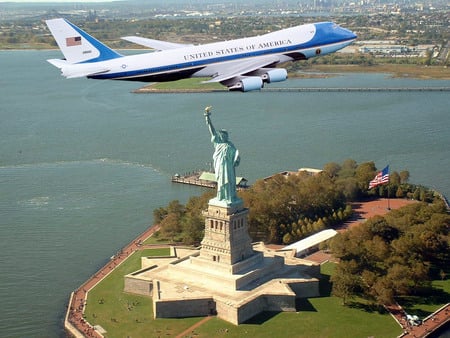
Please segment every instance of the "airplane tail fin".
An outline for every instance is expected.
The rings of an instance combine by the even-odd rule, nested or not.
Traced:
[[[85,32],[81,29],[68,21],[61,18],[56,19],[46,20],[46,23],[57,43],[67,62],[71,64],[80,63],[89,63],[108,60],[121,57],[122,55],[113,50]]]

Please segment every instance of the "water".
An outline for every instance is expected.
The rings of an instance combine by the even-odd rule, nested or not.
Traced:
[[[214,106],[212,117],[215,127],[228,129],[232,140],[241,152],[241,163],[237,174],[253,181],[280,171],[309,167],[321,168],[325,163],[353,158],[358,162],[374,160],[379,169],[389,163],[392,170],[409,170],[412,182],[434,187],[450,197],[450,182],[448,171],[450,165],[449,92],[275,93],[131,94],[140,85],[133,83],[79,79],[65,80],[45,59],[61,56],[57,51],[0,52],[0,136],[0,270],[0,337],[63,337],[62,320],[70,292],[75,289],[121,248],[151,224],[153,210],[176,198],[185,203],[189,196],[201,194],[202,189],[169,183],[172,174],[208,167],[213,152],[203,114],[204,106]],[[450,81],[424,81],[408,79],[392,79],[383,74],[349,74],[328,79],[290,80],[278,85],[288,87],[450,87]]]

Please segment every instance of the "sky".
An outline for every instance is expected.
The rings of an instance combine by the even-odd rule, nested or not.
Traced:
[[[0,0],[0,4],[2,2],[10,2],[21,3],[40,2],[48,2],[65,3],[69,3],[92,2],[111,2],[115,0]]]

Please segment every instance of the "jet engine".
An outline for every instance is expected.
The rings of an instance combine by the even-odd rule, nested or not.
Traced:
[[[245,92],[255,90],[260,90],[263,86],[263,80],[261,77],[257,76],[252,76],[248,77],[243,77],[239,78],[237,82],[234,82],[230,84],[227,84],[230,91],[240,91]]]
[[[287,78],[287,73],[286,69],[280,68],[275,68],[277,69],[272,69],[267,71],[262,75],[262,79],[263,81],[268,83],[285,81]]]

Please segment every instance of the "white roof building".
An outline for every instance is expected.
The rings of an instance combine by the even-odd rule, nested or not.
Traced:
[[[297,242],[291,244],[281,249],[282,251],[295,249],[295,256],[298,257],[302,256],[309,251],[317,247],[321,243],[333,237],[337,234],[337,231],[331,229],[327,229],[310,236]]]

